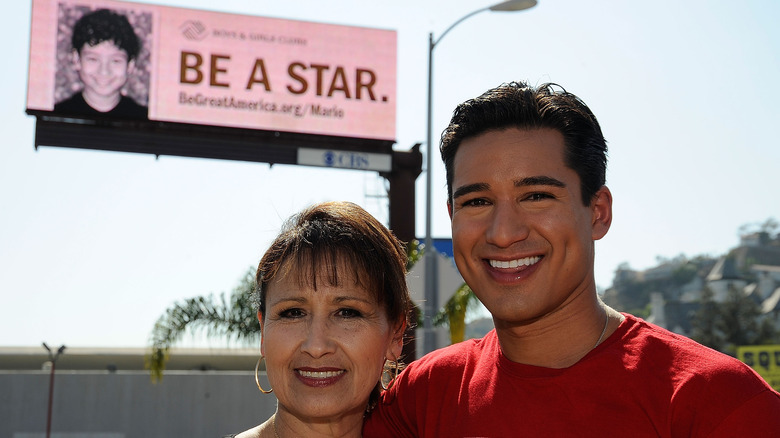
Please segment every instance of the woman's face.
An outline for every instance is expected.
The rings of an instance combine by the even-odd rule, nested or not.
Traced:
[[[286,409],[299,418],[331,418],[351,414],[362,415],[366,408],[369,395],[379,380],[385,359],[396,360],[401,354],[403,329],[388,320],[385,310],[374,299],[373,294],[356,284],[354,275],[347,267],[339,268],[340,287],[326,285],[327,274],[318,275],[318,288],[300,284],[293,274],[270,282],[266,290],[266,315],[259,315],[262,332],[261,350],[265,360],[269,381],[279,402],[280,409]]]

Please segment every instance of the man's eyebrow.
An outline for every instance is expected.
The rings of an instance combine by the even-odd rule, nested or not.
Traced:
[[[515,187],[533,186],[552,186],[556,187],[565,188],[567,184],[555,178],[547,176],[531,176],[533,177],[528,177],[513,181]]]
[[[453,193],[453,199],[457,199],[458,197],[466,195],[470,193],[482,191],[489,190],[490,185],[486,183],[474,183],[476,184],[471,184],[460,187],[456,189]]]
[[[555,178],[547,176],[532,176],[513,181],[515,187],[538,186],[550,186],[562,188],[566,187],[565,183]],[[474,183],[457,188],[453,193],[453,199],[475,192],[485,191],[490,189],[490,185],[486,183]]]

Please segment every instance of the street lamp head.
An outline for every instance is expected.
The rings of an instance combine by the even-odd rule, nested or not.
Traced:
[[[490,11],[518,11],[528,9],[533,7],[537,4],[537,0],[508,0],[489,7]]]
[[[57,350],[56,352],[53,352],[51,348],[44,342],[42,342],[42,346],[45,348],[48,353],[49,357],[51,361],[55,361],[59,355],[60,355],[65,351],[66,347],[65,345],[61,345]]]

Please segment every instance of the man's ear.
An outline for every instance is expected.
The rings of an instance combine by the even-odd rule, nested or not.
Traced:
[[[606,186],[602,186],[596,193],[591,203],[592,221],[592,236],[593,240],[598,240],[604,237],[607,233],[611,225],[612,219],[612,196],[610,191]]]
[[[452,205],[450,200],[448,199],[446,203],[447,205],[447,209],[449,217],[452,221]]]
[[[129,75],[131,75],[135,73],[135,59],[133,59],[128,62],[127,73]]]

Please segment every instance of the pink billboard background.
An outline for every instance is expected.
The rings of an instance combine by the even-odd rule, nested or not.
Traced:
[[[78,78],[68,64],[70,49],[68,29],[80,14],[104,7],[127,16],[142,41],[143,49],[136,62],[137,68],[123,92],[148,107],[150,120],[388,140],[395,139],[396,83],[396,31],[238,15],[102,0],[33,0],[32,29],[27,109],[51,112],[56,101],[78,89]]]

